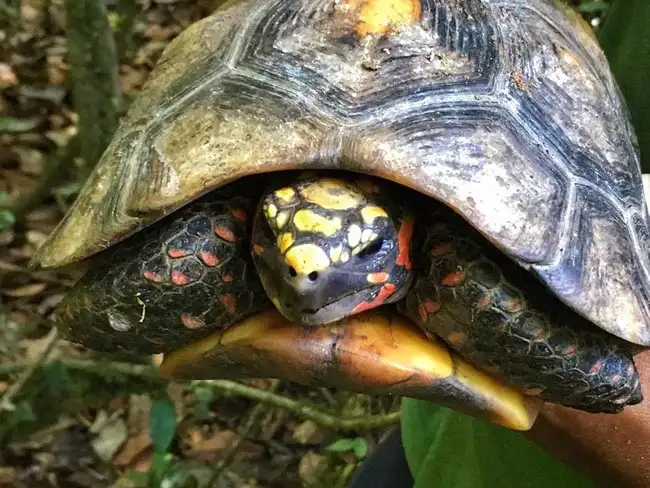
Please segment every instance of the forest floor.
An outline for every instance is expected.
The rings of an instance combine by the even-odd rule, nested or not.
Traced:
[[[58,302],[82,271],[74,267],[53,272],[34,272],[26,266],[39,245],[53,229],[79,190],[77,159],[66,161],[52,179],[48,174],[54,162],[65,158],[66,145],[77,133],[77,118],[70,96],[65,24],[62,0],[23,0],[19,9],[16,1],[0,2],[0,487],[129,487],[142,486],[191,487],[344,487],[359,463],[369,454],[398,418],[399,400],[390,398],[375,398],[323,388],[312,389],[277,381],[162,383],[146,359],[140,365],[88,351],[54,337],[49,320]],[[191,23],[210,13],[216,0],[139,0],[132,34],[121,41],[120,81],[124,98],[131,99],[138,93],[166,44]],[[249,389],[261,389],[272,397],[289,399],[294,408],[282,408],[253,399]],[[601,15],[603,2],[576,1],[590,19]],[[154,439],[167,436],[173,440],[164,453],[155,450]],[[367,428],[362,419],[377,415],[386,424],[380,428]],[[360,420],[354,429],[340,429],[340,419]],[[309,415],[299,406],[314,406],[321,415]],[[106,2],[114,10],[117,1]]]

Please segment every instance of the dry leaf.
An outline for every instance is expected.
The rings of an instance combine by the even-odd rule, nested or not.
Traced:
[[[127,439],[127,430],[125,422],[120,417],[112,422],[106,424],[100,431],[98,435],[91,443],[94,450],[101,459],[105,461],[110,461],[120,449]]]
[[[146,433],[148,436],[149,428],[149,414],[152,405],[152,401],[149,395],[143,394],[138,395],[134,394],[129,396],[129,402],[127,422],[128,429],[131,436],[137,435],[141,433]]]
[[[304,485],[315,485],[323,475],[329,469],[329,463],[326,456],[309,451],[301,458],[298,469],[298,474]]]
[[[148,432],[142,432],[134,437],[129,437],[113,460],[114,465],[120,467],[130,467],[136,461],[152,446],[152,442]]]
[[[322,443],[325,438],[325,431],[312,421],[307,420],[296,427],[292,436],[295,441],[301,444],[315,444]]]
[[[190,428],[187,432],[184,440],[187,447],[185,454],[189,458],[206,461],[221,459],[234,442],[240,437],[234,432],[229,430],[219,431],[209,434],[203,432],[198,428]]]

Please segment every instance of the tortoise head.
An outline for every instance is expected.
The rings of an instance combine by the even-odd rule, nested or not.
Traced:
[[[390,202],[390,184],[382,185],[366,180],[342,180],[334,178],[306,176],[295,180],[286,185],[274,186],[264,193],[257,210],[252,233],[253,258],[265,290],[280,312],[289,320],[306,325],[329,323],[402,298],[409,287],[412,277],[409,257],[413,218],[400,203]]]

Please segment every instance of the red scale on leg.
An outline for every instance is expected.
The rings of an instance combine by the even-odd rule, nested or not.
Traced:
[[[236,242],[237,239],[232,229],[221,225],[214,226],[214,233],[220,238],[228,242]]]
[[[442,279],[442,283],[444,286],[453,287],[457,286],[461,284],[465,281],[466,277],[465,273],[461,271],[456,271],[449,273]]]
[[[232,294],[226,294],[218,297],[219,302],[224,306],[229,313],[234,314],[236,311],[236,297]]]
[[[246,211],[241,208],[233,208],[232,207],[231,212],[235,219],[241,222],[245,222],[246,221],[248,217]]]
[[[590,374],[598,374],[602,367],[602,360],[598,360],[592,367],[590,370]]]
[[[180,320],[183,326],[189,329],[197,329],[204,326],[206,324],[201,320],[188,314],[183,314],[180,316]]]
[[[564,356],[568,356],[573,355],[576,353],[577,349],[576,345],[570,345],[562,351],[562,355]]]
[[[143,276],[149,281],[151,281],[155,283],[162,283],[165,281],[164,277],[159,274],[159,273],[152,271],[147,270],[143,272]]]
[[[171,276],[171,282],[176,285],[181,286],[182,286],[186,285],[190,283],[190,280],[188,276],[183,273],[179,271],[172,271]]]
[[[189,254],[186,250],[180,249],[171,249],[167,251],[167,253],[169,257],[174,259],[176,258],[180,258],[188,256]]]
[[[198,254],[199,257],[204,264],[209,267],[213,267],[218,265],[220,261],[218,257],[215,254],[208,251],[200,251]]]
[[[430,255],[434,257],[439,257],[449,253],[452,249],[452,244],[449,242],[442,242],[444,243],[440,243],[433,246],[430,251]]]

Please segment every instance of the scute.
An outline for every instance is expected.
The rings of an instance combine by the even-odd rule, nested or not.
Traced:
[[[97,252],[207,192],[248,174],[300,168],[342,169],[377,175],[418,190],[448,204],[496,245],[547,283],[560,299],[603,329],[637,344],[650,345],[650,264],[647,251],[648,216],[643,194],[638,150],[626,107],[595,39],[582,24],[550,0],[420,0],[418,14],[378,32],[359,32],[361,5],[385,3],[378,0],[261,0],[233,4],[194,25],[169,46],[141,98],[134,105],[73,208],[37,254],[34,263],[47,267],[62,265]]]

